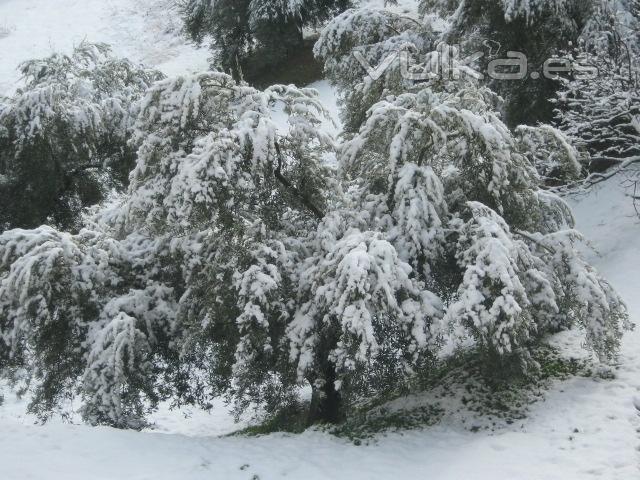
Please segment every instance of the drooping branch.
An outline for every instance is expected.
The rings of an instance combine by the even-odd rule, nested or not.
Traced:
[[[524,231],[518,230],[514,230],[513,233],[526,239],[536,244],[545,250],[552,254],[553,254],[557,253],[551,248],[547,245],[544,244],[539,240],[529,233]]]

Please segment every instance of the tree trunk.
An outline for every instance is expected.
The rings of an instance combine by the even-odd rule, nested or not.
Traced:
[[[324,370],[324,384],[320,389],[312,384],[312,396],[308,420],[308,424],[325,423],[336,424],[344,420],[343,404],[340,392],[335,389],[335,382],[336,378],[335,369],[331,363]]]
[[[308,418],[308,425],[319,423],[337,424],[344,420],[344,407],[341,393],[335,387],[337,377],[335,364],[330,361],[331,352],[336,348],[339,337],[339,332],[336,328],[329,327],[321,334],[320,339],[317,345],[316,356],[316,367],[313,374],[308,379],[312,386],[312,395]]]

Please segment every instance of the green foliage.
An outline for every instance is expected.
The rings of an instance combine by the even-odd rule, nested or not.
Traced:
[[[350,414],[347,421],[337,426],[328,428],[327,431],[334,435],[348,439],[357,445],[374,439],[381,434],[421,429],[437,424],[442,418],[444,410],[435,404],[406,409],[391,409],[381,406],[372,411],[357,411]]]
[[[488,41],[495,46],[499,46],[499,52],[493,52],[482,59],[480,67],[483,72],[487,71],[488,63],[496,58],[505,58],[508,51],[525,53],[528,64],[528,72],[542,72],[543,63],[570,43],[577,41],[580,31],[578,26],[581,22],[577,19],[589,11],[591,1],[585,2],[546,0],[531,2],[521,2],[517,0],[476,0],[464,1],[456,16],[455,21],[448,35],[447,42],[462,45],[462,57],[477,51],[488,52],[484,42]],[[524,80],[514,81],[488,80],[489,86],[505,99],[505,117],[507,124],[513,127],[521,124],[534,125],[538,122],[549,122],[553,115],[553,108],[549,101],[559,86],[557,81],[540,76],[535,79],[528,75]]]
[[[160,78],[159,73],[138,67],[127,60],[112,58],[106,45],[82,43],[70,56],[57,54],[44,59],[25,62],[21,67],[26,84],[10,98],[5,99],[0,107],[0,203],[4,206],[0,212],[0,230],[17,227],[30,228],[46,223],[68,229],[78,229],[82,208],[98,203],[112,189],[121,190],[127,186],[129,172],[135,163],[135,153],[127,143],[130,136],[131,117],[135,112],[135,103],[152,82]]]
[[[542,343],[534,349],[532,355],[536,366],[524,374],[520,371],[513,371],[506,375],[504,369],[499,377],[487,372],[486,359],[481,351],[474,349],[462,350],[419,373],[408,388],[387,391],[372,397],[367,397],[350,407],[345,421],[337,425],[320,425],[316,427],[342,438],[346,438],[357,445],[373,442],[382,435],[426,428],[444,421],[455,420],[471,431],[492,430],[524,420],[531,405],[544,398],[544,393],[550,386],[573,377],[590,378],[596,376],[595,367],[590,360],[564,356],[558,349]],[[305,405],[284,409],[278,414],[256,425],[238,431],[233,435],[260,435],[278,432],[300,433],[307,429]]]
[[[211,37],[216,67],[230,73],[237,79],[244,78],[253,82],[259,82],[262,76],[282,66],[285,61],[304,49],[303,28],[317,25],[348,6],[350,0],[306,0],[302,1],[276,0],[184,0],[181,5],[186,33],[199,43],[206,37]]]

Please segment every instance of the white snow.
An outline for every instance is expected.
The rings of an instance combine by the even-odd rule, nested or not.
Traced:
[[[25,412],[25,403],[4,388],[5,402],[0,407],[0,480],[44,479],[49,480],[186,480],[207,479],[220,480],[319,479],[344,480],[411,479],[462,480],[582,480],[586,479],[631,480],[640,477],[640,329],[625,335],[619,364],[613,380],[575,378],[557,384],[531,410],[527,419],[496,431],[471,432],[447,420],[426,430],[383,435],[370,445],[358,446],[321,432],[310,431],[300,435],[279,434],[259,437],[223,436],[244,425],[235,425],[223,403],[217,401],[211,414],[194,409],[172,412],[165,406],[152,417],[157,431],[135,432],[68,424],[55,420],[44,426],[34,424],[36,420]],[[158,67],[168,74],[206,68],[208,51],[195,49],[177,36],[177,14],[168,9],[166,0],[0,0],[0,93],[14,89],[19,77],[14,67],[22,60],[50,54],[54,50],[67,50],[84,39],[114,43],[114,52]],[[589,259],[626,299],[634,322],[640,323],[640,221],[616,177],[593,189],[588,195],[571,199],[579,228],[600,252]],[[580,356],[579,335],[567,332],[554,339]],[[322,100],[332,100],[331,90],[324,81],[312,86],[320,90]],[[335,102],[329,109],[335,115]]]
[[[17,68],[20,63],[28,59],[45,57],[55,52],[70,53],[73,47],[85,40],[91,42],[104,42],[113,46],[115,54],[159,69],[169,76],[187,71],[207,70],[209,51],[205,48],[199,49],[187,42],[180,34],[181,24],[174,0],[0,0],[0,95],[10,92],[19,85],[20,75]]]
[[[339,109],[335,89],[325,80],[319,80],[307,86],[318,91],[318,97],[322,104],[326,108],[330,118],[323,122],[322,128],[328,133],[336,137],[340,132],[340,126]]]

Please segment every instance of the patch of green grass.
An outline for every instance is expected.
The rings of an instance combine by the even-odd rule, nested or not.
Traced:
[[[536,353],[536,360],[539,365],[538,371],[534,373],[534,377],[539,381],[556,379],[563,380],[574,376],[593,377],[593,368],[589,361],[572,358],[565,358],[561,356],[558,351],[550,347],[545,348],[540,348]]]
[[[347,421],[337,426],[327,427],[328,432],[339,437],[347,438],[358,445],[384,432],[397,432],[424,428],[438,423],[444,411],[439,405],[426,405],[411,409],[391,410],[383,407],[370,411],[362,411],[350,416]]]
[[[593,369],[589,361],[563,357],[558,350],[546,345],[542,345],[533,350],[532,366],[526,371],[513,371],[506,375],[493,375],[488,371],[482,358],[476,351],[468,351],[443,364],[438,374],[427,380],[426,390],[440,388],[444,399],[459,396],[462,407],[458,410],[462,415],[462,409],[472,413],[479,420],[484,420],[485,428],[474,424],[470,429],[494,428],[497,422],[511,424],[526,417],[529,406],[543,397],[553,381],[561,381],[574,376],[592,377]]]
[[[301,433],[305,431],[307,427],[307,410],[306,405],[301,404],[294,407],[290,407],[282,410],[276,414],[268,418],[259,424],[248,427],[230,434],[232,436],[242,435],[253,436],[265,435],[278,432],[293,433]]]
[[[534,350],[531,364],[536,365],[523,372],[514,369],[507,374],[494,375],[486,367],[486,360],[476,350],[467,350],[432,366],[426,374],[415,378],[409,386],[405,385],[402,390],[388,391],[375,397],[363,399],[347,412],[347,420],[339,425],[321,425],[316,427],[333,435],[350,440],[357,445],[370,442],[381,434],[425,428],[439,423],[445,415],[456,418],[471,431],[494,429],[505,424],[509,425],[525,419],[531,405],[542,398],[553,382],[565,380],[572,377],[593,377],[595,369],[589,361],[563,357],[557,349],[547,345],[541,345]],[[239,431],[234,435],[261,435],[276,432],[300,433],[307,429],[308,405],[299,404],[281,411],[258,425]],[[407,395],[412,395],[412,407],[402,406]]]

